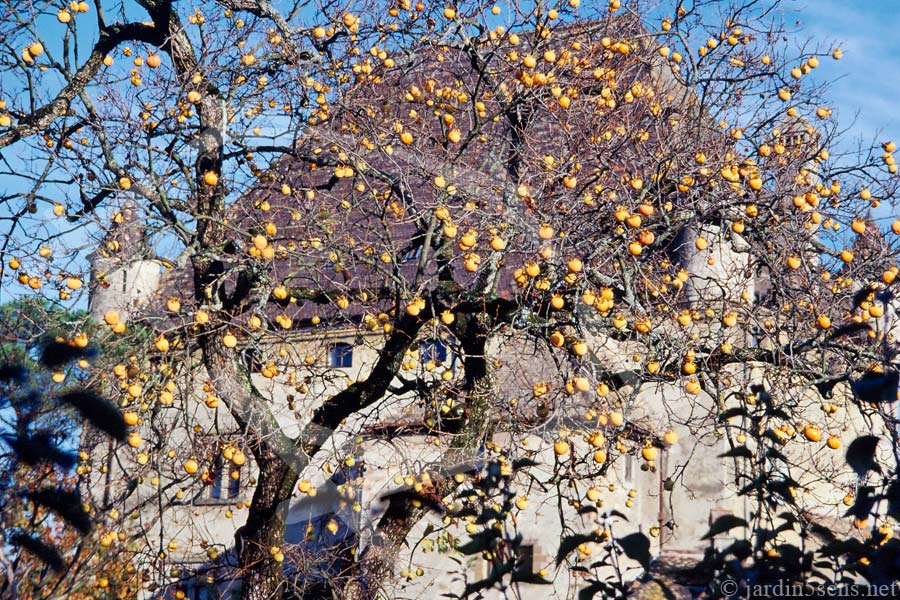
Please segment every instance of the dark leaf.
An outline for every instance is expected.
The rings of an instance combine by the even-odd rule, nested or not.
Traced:
[[[469,506],[471,507],[464,507],[457,511],[452,513],[454,517],[461,518],[472,516],[477,516],[478,512],[477,508]]]
[[[577,565],[572,565],[569,569],[570,572],[575,573],[579,573],[587,575],[591,574],[591,569],[583,566]]]
[[[599,592],[604,592],[604,596],[610,595],[616,593],[613,587],[601,581],[597,581],[579,591],[578,600],[592,600]]]
[[[785,543],[783,543],[778,546],[779,559],[782,563],[790,565],[796,565],[800,571],[805,570],[802,566],[804,555],[796,545]]]
[[[93,525],[89,515],[84,509],[79,493],[60,488],[45,488],[32,491],[26,494],[31,501],[53,511],[84,535],[90,534]]]
[[[876,290],[871,285],[867,285],[855,292],[852,298],[852,305],[851,310],[861,306],[862,303],[870,300]]]
[[[778,526],[774,529],[774,533],[778,534],[787,531],[793,531],[795,528],[795,522],[785,522]]]
[[[782,442],[781,438],[778,437],[772,429],[766,429],[763,435],[766,438],[774,444],[780,445]]]
[[[538,573],[534,573],[529,569],[520,569],[513,572],[511,577],[511,581],[529,584],[540,585],[545,585],[553,583]]]
[[[797,482],[791,479],[779,479],[775,480],[771,480],[768,484],[769,491],[773,492],[792,505],[796,505],[795,494],[795,490],[800,487]]]
[[[862,520],[868,518],[871,513],[874,506],[878,499],[877,497],[872,495],[872,489],[868,486],[859,487],[854,503],[844,515],[849,516]]]
[[[839,539],[833,542],[827,544],[821,547],[820,552],[827,556],[852,556],[861,555],[866,549],[865,545],[860,541],[849,537],[845,539]]]
[[[650,547],[650,540],[642,533],[636,532],[621,538],[617,539],[617,543],[621,546],[626,556],[638,562],[644,569],[648,569],[651,560]]]
[[[851,384],[851,388],[858,401],[865,403],[890,403],[898,401],[898,383],[900,379],[900,375],[896,370],[883,373],[874,373],[868,372],[862,377]]]
[[[893,479],[885,492],[885,496],[888,502],[887,510],[887,514],[896,519],[900,519],[900,480]]]
[[[33,466],[44,463],[54,463],[65,469],[71,468],[76,463],[76,457],[59,449],[55,444],[51,435],[46,432],[39,432],[25,438],[20,438],[10,435],[0,435],[8,444],[23,463]]]
[[[42,344],[39,361],[42,365],[50,369],[54,369],[62,366],[74,360],[82,358],[89,358],[95,354],[94,349],[90,347],[83,348],[67,344],[67,343],[52,340]]]
[[[892,594],[895,598],[897,594],[896,590],[898,567],[900,564],[900,546],[895,538],[884,541],[884,535],[880,533],[874,536],[873,543],[881,543],[880,547],[870,556],[871,583],[876,585],[891,586]]]
[[[9,537],[9,542],[23,549],[34,555],[43,562],[57,572],[63,572],[65,565],[63,558],[57,549],[47,544],[36,537],[21,532],[17,532]]]
[[[476,519],[476,523],[481,524],[486,524],[491,522],[497,519],[501,516],[501,513],[491,508],[483,509]]]
[[[752,555],[752,546],[749,540],[737,540],[722,551],[722,555],[732,555],[740,561],[744,560]]]
[[[871,538],[869,541],[872,545],[880,546],[889,538],[886,536],[890,535],[890,532],[886,533],[881,530],[880,528],[876,528],[871,534]]]
[[[834,541],[836,538],[833,532],[828,528],[823,526],[816,523],[811,523],[809,526],[809,532],[825,541],[827,543]]]
[[[15,364],[0,365],[0,382],[9,383],[24,383],[27,379],[27,371],[23,366]]]
[[[87,390],[72,390],[59,395],[59,400],[76,408],[82,416],[92,424],[117,440],[124,441],[128,434],[127,426],[121,413],[112,403],[94,392]]]
[[[777,515],[778,518],[787,521],[794,523],[799,522],[799,518],[792,513],[787,511],[783,511]]]
[[[473,534],[469,542],[459,545],[456,550],[465,555],[470,555],[479,553],[485,550],[490,550],[496,546],[500,534],[495,528],[490,529]]]
[[[518,470],[532,467],[537,466],[541,464],[531,459],[525,458],[513,460],[513,470]]]
[[[833,397],[833,388],[839,383],[848,379],[846,376],[836,378],[823,381],[814,384],[822,398],[829,399]]]
[[[709,530],[701,539],[706,540],[714,538],[716,536],[729,531],[734,528],[739,527],[748,527],[747,521],[734,515],[726,514],[716,519],[716,521],[711,525]]]
[[[589,570],[607,566],[609,564],[609,560],[604,557],[599,560],[595,561],[589,565]]]
[[[757,477],[745,486],[739,490],[738,495],[741,496],[745,496],[751,493],[756,491],[762,487],[765,481],[763,477]]]
[[[750,388],[751,391],[756,397],[759,402],[765,405],[771,404],[771,396],[765,389],[762,385],[758,384],[753,384]]]
[[[752,458],[753,454],[749,448],[744,445],[740,445],[742,446],[737,446],[722,454],[717,457],[721,458]]]
[[[829,333],[829,339],[833,340],[841,337],[854,334],[863,331],[871,330],[871,326],[869,324],[861,322],[862,323],[850,323],[833,328]]]
[[[642,379],[640,374],[638,372],[631,370],[627,370],[609,376],[611,381],[616,384],[616,389],[627,386],[632,386],[638,383]]]
[[[507,562],[501,564],[491,563],[491,571],[487,578],[466,585],[463,595],[463,597],[467,597],[482,590],[490,587],[499,582],[504,575],[512,571],[513,565]]]
[[[863,436],[856,439],[849,444],[846,455],[846,461],[859,477],[864,477],[871,470],[877,467],[874,460],[875,451],[879,441],[879,438],[875,436]]]
[[[779,451],[771,447],[766,449],[766,457],[772,459],[778,460],[785,463],[789,462],[786,456]]]
[[[772,405],[767,412],[768,415],[782,419],[788,421],[792,420],[792,416],[790,413],[776,405]]]
[[[747,416],[748,414],[746,407],[741,406],[729,408],[722,412],[719,416],[719,420],[723,421],[739,416]]]
[[[577,535],[565,536],[561,539],[557,552],[556,561],[557,566],[561,564],[569,554],[575,550],[581,544],[593,541],[597,541],[597,537],[592,534],[575,534]]]

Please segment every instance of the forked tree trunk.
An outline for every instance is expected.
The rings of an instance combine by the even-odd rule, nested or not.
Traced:
[[[215,338],[209,335],[200,336],[204,364],[219,393],[227,403],[231,414],[245,434],[246,443],[258,468],[257,481],[246,522],[236,533],[238,560],[238,575],[242,582],[242,600],[266,600],[281,597],[284,582],[283,563],[276,560],[272,549],[283,546],[285,525],[290,499],[298,478],[298,466],[294,459],[293,447],[263,400],[255,394],[248,373],[239,367],[233,353],[221,346]],[[208,271],[197,269],[201,274]]]
[[[436,483],[432,499],[436,501],[451,493],[459,484],[450,475],[459,469],[468,470],[465,465],[470,464],[479,446],[490,437],[493,428],[490,412],[490,404],[494,391],[492,378],[486,354],[490,329],[487,316],[482,314],[462,319],[455,332],[462,343],[465,354],[465,370],[464,399],[466,410],[466,418],[439,466],[435,465],[437,469],[447,469],[448,475]],[[412,529],[430,510],[422,505],[416,507],[407,497],[396,497],[391,500],[376,529],[375,535],[356,563],[354,571],[338,596],[341,600],[371,600],[389,597],[385,592],[385,587],[394,578],[394,564]]]

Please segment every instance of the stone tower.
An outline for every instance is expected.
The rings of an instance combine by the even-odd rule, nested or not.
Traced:
[[[799,116],[787,118],[783,120],[779,129],[781,142],[793,158],[806,158],[801,167],[807,178],[804,183],[810,187],[814,187],[821,182],[821,170],[816,158],[819,153],[822,137],[821,133],[805,119]]]
[[[152,258],[146,241],[143,227],[137,211],[133,206],[125,206],[113,216],[111,227],[95,251],[88,257],[91,265],[91,279],[89,301],[89,312],[99,320],[110,310],[118,311],[121,320],[127,321],[141,305],[147,302],[158,289],[161,275],[161,262]]]
[[[749,246],[742,236],[718,225],[706,224],[696,227],[686,228],[680,233],[676,242],[680,263],[688,272],[690,276],[684,287],[684,301],[690,307],[713,304],[733,305],[739,303],[744,299],[754,297],[754,279],[751,275]],[[706,243],[706,247],[701,250],[698,241],[702,238]]]

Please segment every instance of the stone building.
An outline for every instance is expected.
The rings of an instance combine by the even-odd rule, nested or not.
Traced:
[[[592,362],[621,382],[619,393],[628,400],[620,409],[627,421],[620,439],[653,440],[659,456],[649,468],[638,452],[623,452],[602,478],[601,500],[592,503],[600,514],[616,511],[628,517],[611,526],[617,536],[640,530],[652,538],[651,552],[660,564],[695,564],[711,542],[722,547],[743,534],[737,530],[711,541],[702,539],[712,521],[726,513],[750,520],[748,502],[737,495],[734,462],[719,457],[734,443],[711,423],[719,412],[715,400],[704,392],[692,397],[678,382],[645,384],[633,395],[628,381],[642,366],[628,358],[640,348],[588,328]],[[205,385],[201,370],[188,379],[167,409],[153,416],[153,427],[168,431],[167,448],[190,448],[190,456],[215,458],[203,462],[201,480],[185,478],[178,460],[153,472],[180,492],[169,496],[165,507],[147,501],[157,496],[158,486],[144,479],[129,501],[142,506],[138,521],[151,547],[166,547],[167,563],[180,569],[167,593],[170,597],[213,598],[239,591],[239,580],[230,569],[245,509],[252,495],[255,465],[241,445],[241,429]],[[388,496],[422,483],[408,478],[439,461],[441,437],[429,432],[428,413],[412,392],[400,392],[334,435],[328,453],[304,473],[296,499],[286,508],[285,565],[299,589],[309,589],[341,567],[341,558],[332,554],[335,542],[358,552],[369,543]],[[252,379],[288,437],[300,433],[303,418],[321,399],[364,377],[376,362],[383,334],[364,322],[342,327],[316,327],[308,326],[268,339],[263,335],[247,353],[248,363],[256,360],[254,353],[276,351],[286,362],[305,363],[312,357],[322,368],[303,382],[265,373],[258,364]],[[521,593],[530,598],[568,598],[583,585],[580,578],[554,562],[561,537],[573,531],[597,526],[592,512],[586,518],[577,508],[563,504],[553,488],[543,490],[524,479],[515,481],[517,498],[527,498],[527,508],[520,511],[515,530],[521,535],[523,568],[546,573],[551,585],[520,584]],[[490,577],[490,564],[479,555],[464,556],[449,549],[468,538],[465,525],[451,526],[434,535],[442,520],[437,514],[422,520],[410,534],[412,552],[395,558],[400,581],[393,593],[395,598],[420,598],[430,594],[459,593],[466,585]],[[592,394],[579,394],[538,417],[515,424],[493,441],[503,448],[512,438],[534,450],[532,477],[549,479],[561,462],[553,447],[561,432],[572,432],[573,453],[591,451],[579,432],[586,429],[583,413],[591,411]],[[119,263],[112,272],[118,280],[139,282],[130,293],[109,295],[109,288],[99,287],[91,306],[98,320],[111,308],[129,316],[155,294],[157,305],[178,290],[183,272],[161,273],[152,261],[139,257],[131,265]],[[498,387],[508,392],[546,377],[552,358],[512,333],[497,342],[502,363],[494,373]],[[416,354],[409,355],[410,368],[436,379],[458,367],[452,340],[423,336]],[[821,485],[815,496],[829,507],[854,484],[845,476],[831,489]],[[841,456],[828,457],[814,451],[807,458],[825,471],[840,472]],[[649,433],[672,427],[680,440],[671,446]],[[752,364],[735,369],[735,380],[758,380]],[[859,424],[845,419],[843,437],[850,440],[861,429]],[[742,269],[736,283],[718,282],[726,290],[747,289]],[[107,489],[122,474],[113,466],[103,475]],[[587,547],[577,562],[587,565],[598,548]],[[348,499],[343,486],[348,480],[360,482]],[[820,516],[830,521],[837,516],[832,509]],[[816,407],[820,399],[809,396],[803,400]],[[709,251],[722,254],[728,246],[716,246]],[[522,397],[531,396],[531,388],[520,390]],[[695,420],[673,419],[691,413]]]

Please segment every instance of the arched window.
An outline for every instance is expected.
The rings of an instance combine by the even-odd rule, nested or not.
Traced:
[[[329,353],[328,358],[330,367],[341,368],[347,368],[352,366],[353,349],[350,344],[342,343],[334,343],[329,349]]]
[[[439,364],[447,360],[448,356],[448,349],[443,341],[436,339],[429,339],[421,345],[421,358],[423,363],[432,362]]]

